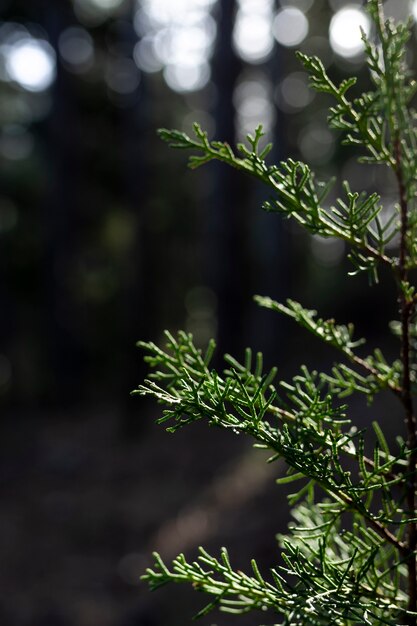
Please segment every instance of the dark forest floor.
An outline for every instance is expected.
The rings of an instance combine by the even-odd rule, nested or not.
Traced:
[[[285,496],[273,481],[284,470],[280,464],[267,465],[261,452],[252,449],[242,438],[198,424],[172,435],[154,425],[152,416],[137,414],[144,424],[135,437],[125,435],[125,418],[119,411],[106,409],[102,411],[64,411],[46,414],[6,415],[1,427],[0,592],[0,622],[8,626],[185,626],[207,599],[189,589],[167,588],[151,594],[138,577],[151,562],[151,551],[157,548],[167,560],[182,551],[192,557],[200,544],[214,551],[226,544],[235,566],[248,570],[250,557],[256,556],[261,564],[272,565],[277,559],[275,533],[285,529],[288,518]],[[203,624],[253,623],[253,619],[213,614],[199,621]],[[274,617],[263,615],[261,620],[272,623]]]

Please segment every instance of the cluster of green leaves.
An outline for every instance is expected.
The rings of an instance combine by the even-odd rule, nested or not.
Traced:
[[[364,456],[363,435],[350,427],[350,422],[346,416],[346,406],[337,404],[325,385],[326,375],[310,372],[303,366],[300,373],[291,382],[281,381],[275,386],[276,368],[263,373],[262,356],[259,352],[253,360],[251,350],[247,349],[244,364],[229,355],[225,356],[226,367],[221,373],[209,367],[215,346],[213,341],[204,355],[195,345],[191,335],[180,330],[176,339],[168,331],[165,350],[152,343],[138,343],[148,353],[145,359],[155,371],[132,393],[152,396],[166,407],[158,423],[174,422],[167,430],[173,432],[185,425],[201,419],[207,420],[209,424],[253,436],[258,447],[267,448],[272,454],[270,461],[282,456],[287,462],[292,479],[305,477],[326,491],[343,507],[356,508],[374,522],[382,519],[389,524],[394,522],[393,514],[371,514],[363,504],[363,497],[375,491],[375,486],[387,488],[399,482],[391,476],[393,466],[401,465],[407,455],[403,446],[396,456],[391,455],[385,442],[376,449],[377,459],[372,461]],[[350,471],[342,467],[345,456],[357,459],[357,471],[363,478],[353,483]],[[352,344],[349,334],[339,346]]]
[[[417,520],[410,492],[415,481],[416,449],[398,436],[396,452],[391,451],[377,422],[373,423],[374,434],[365,446],[366,431],[357,431],[347,416],[348,407],[339,400],[357,392],[372,400],[375,394],[385,389],[397,396],[407,410],[409,427],[412,423],[410,392],[417,388],[417,329],[414,288],[409,284],[407,271],[416,266],[416,131],[410,102],[415,90],[405,65],[405,48],[411,27],[383,20],[380,0],[369,0],[368,6],[379,39],[376,43],[362,37],[374,90],[349,100],[348,96],[355,83],[354,77],[335,86],[318,58],[298,55],[310,76],[312,88],[331,95],[336,103],[330,110],[329,126],[344,132],[344,143],[362,145],[367,153],[360,159],[365,163],[382,164],[393,170],[399,185],[399,206],[388,221],[382,219],[379,195],[353,192],[345,181],[342,196],[331,206],[325,204],[331,184],[318,182],[307,164],[289,159],[278,166],[265,162],[271,146],[261,148],[262,130],[261,126],[234,150],[225,142],[209,141],[207,134],[196,124],[194,138],[175,130],[160,130],[161,137],[172,147],[194,151],[188,164],[193,168],[217,159],[264,182],[272,193],[264,208],[295,220],[311,233],[340,239],[350,245],[355,272],[365,270],[376,281],[380,263],[391,269],[398,282],[402,318],[391,328],[403,343],[401,358],[390,364],[378,349],[366,357],[360,353],[364,340],[355,339],[353,325],[340,325],[331,319],[325,320],[291,299],[284,304],[256,295],[257,304],[288,316],[342,356],[330,372],[310,372],[304,365],[291,381],[277,381],[276,367],[265,373],[261,355],[246,351],[244,363],[227,354],[222,372],[210,367],[215,345],[213,340],[204,353],[194,345],[192,335],[180,331],[176,337],[166,332],[166,345],[162,348],[152,343],[139,342],[153,373],[133,393],[153,397],[165,407],[159,422],[169,422],[169,432],[204,418],[208,424],[251,436],[256,446],[270,451],[270,463],[279,457],[286,461],[287,474],[276,482],[297,482],[300,487],[289,498],[294,520],[287,535],[279,537],[284,565],[273,568],[267,581],[253,560],[251,576],[232,569],[226,549],[218,559],[201,549],[197,561],[189,562],[182,554],[168,567],[158,554],[144,577],[153,589],[170,582],[187,582],[213,597],[198,615],[203,615],[217,606],[231,614],[254,610],[272,610],[280,616],[282,626],[382,624],[417,624],[417,593],[413,593],[413,569],[410,565],[415,557],[410,532]],[[390,255],[388,245],[397,236],[401,241],[399,258]],[[365,447],[374,453],[366,456]]]
[[[348,243],[351,247],[351,259],[355,266],[355,273],[364,270],[368,271],[371,279],[377,281],[377,264],[381,262],[391,267],[395,262],[385,254],[386,245],[399,233],[394,214],[389,220],[380,219],[382,208],[378,194],[374,193],[370,195],[351,191],[348,182],[343,183],[345,196],[338,199],[334,205],[326,206],[324,203],[333,185],[333,179],[325,183],[317,180],[315,175],[305,163],[291,159],[276,165],[268,165],[265,160],[265,155],[269,152],[270,144],[261,150],[260,143],[263,136],[262,126],[258,126],[253,135],[246,136],[251,150],[241,143],[237,147],[236,155],[228,143],[216,141],[209,141],[207,134],[196,122],[194,126],[195,138],[190,138],[185,132],[163,129],[159,131],[161,138],[174,148],[196,150],[204,154],[200,156],[192,155],[189,159],[189,167],[195,168],[214,159],[225,163],[254,176],[268,186],[274,195],[262,205],[266,211],[280,213],[286,217],[294,219],[311,233],[326,237],[336,237]]]
[[[233,614],[240,614],[255,610],[265,611],[271,609],[287,616],[283,624],[310,624],[314,626],[343,625],[352,619],[356,623],[373,624],[376,618],[378,624],[399,624],[391,618],[385,620],[384,615],[393,615],[398,612],[398,605],[404,601],[403,594],[398,589],[398,582],[394,580],[387,562],[375,563],[375,554],[380,552],[380,540],[375,536],[369,545],[369,534],[363,539],[350,532],[345,540],[352,540],[352,549],[347,549],[343,542],[339,541],[339,552],[332,550],[332,557],[324,544],[318,543],[316,548],[305,550],[306,544],[299,541],[294,544],[294,538],[283,541],[287,551],[285,558],[286,566],[271,570],[271,581],[266,581],[260,572],[256,560],[251,560],[252,576],[232,568],[226,549],[222,549],[219,560],[201,548],[198,560],[189,563],[182,553],[174,560],[170,571],[157,553],[155,556],[158,569],[149,573],[151,588],[155,589],[169,582],[192,583],[197,590],[214,596],[214,600],[204,607],[195,617],[201,617],[219,605],[223,611]],[[315,511],[309,511],[309,518],[315,517]],[[305,580],[314,580],[313,584],[305,585]],[[309,527],[309,535],[314,531],[315,527]],[[318,610],[316,598],[320,598],[320,606]]]
[[[246,351],[244,364],[229,355],[225,356],[226,368],[220,373],[210,367],[215,345],[212,341],[205,353],[195,347],[191,334],[179,331],[177,338],[166,332],[167,342],[164,349],[152,343],[139,343],[147,353],[146,360],[155,371],[134,393],[155,397],[165,408],[158,423],[170,422],[170,432],[197,420],[205,419],[209,424],[251,436],[259,447],[271,451],[270,462],[283,457],[288,465],[288,475],[279,482],[302,481],[302,485],[290,498],[290,504],[302,503],[294,514],[299,517],[307,508],[302,499],[307,493],[310,503],[307,510],[314,511],[304,533],[297,527],[292,538],[283,541],[285,566],[274,570],[273,583],[266,583],[230,569],[230,565],[202,552],[201,562],[188,563],[183,555],[175,559],[171,571],[156,556],[156,568],[148,570],[146,577],[153,589],[167,582],[191,582],[196,589],[213,594],[214,598],[202,613],[217,605],[228,611],[238,612],[267,607],[288,615],[288,624],[307,623],[327,624],[331,613],[343,625],[346,619],[357,620],[359,615],[382,618],[388,609],[398,617],[404,595],[401,590],[403,569],[387,567],[393,553],[401,554],[402,528],[409,518],[391,493],[402,480],[401,470],[406,464],[408,452],[403,444],[393,456],[377,424],[375,428],[379,441],[371,460],[364,455],[364,434],[352,428],[346,416],[346,406],[337,404],[326,386],[327,375],[309,371],[304,367],[290,383],[282,381],[275,385],[276,368],[264,373],[261,353],[254,359],[250,350]],[[350,356],[360,342],[352,340],[353,328],[337,325],[332,321],[314,320],[312,313],[290,302],[301,318],[314,325],[315,334]],[[343,539],[339,535],[340,519],[345,512],[353,513],[359,536],[351,540],[357,533],[346,534]],[[318,487],[328,495],[330,502],[313,507],[314,491]],[[317,544],[306,560],[305,553],[313,537]],[[315,579],[313,589],[305,583],[311,578]],[[287,573],[296,578],[291,586]],[[393,526],[400,529],[395,536],[391,530]],[[388,540],[391,548],[381,550]],[[202,569],[202,564],[211,565],[212,569]],[[396,619],[379,623],[394,624]],[[375,385],[381,381],[375,376]]]
[[[324,320],[316,317],[316,311],[307,309],[293,300],[287,300],[286,305],[277,302],[268,297],[255,296],[255,300],[259,305],[284,314],[293,319],[312,334],[338,350],[352,363],[358,366],[366,375],[344,363],[336,363],[332,370],[332,375],[323,373],[320,378],[330,384],[330,391],[341,397],[350,395],[355,392],[364,393],[371,401],[377,392],[387,388],[397,394],[401,394],[401,362],[397,359],[392,364],[388,364],[380,349],[376,349],[373,354],[364,358],[359,356],[353,349],[365,343],[365,339],[353,340],[354,324],[342,325],[337,325],[334,320]]]

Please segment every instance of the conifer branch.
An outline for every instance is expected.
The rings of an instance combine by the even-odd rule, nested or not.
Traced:
[[[378,544],[373,540],[370,547],[361,545],[354,551],[355,561],[351,555],[327,554],[324,544],[318,545],[316,558],[312,560],[305,558],[302,548],[284,540],[286,551],[284,558],[285,566],[270,570],[272,582],[264,579],[255,560],[251,562],[253,575],[249,576],[243,572],[233,570],[226,548],[222,548],[219,560],[200,547],[198,559],[190,564],[182,553],[172,562],[172,569],[168,568],[158,553],[154,553],[155,565],[147,570],[142,578],[149,582],[151,589],[156,589],[170,582],[191,583],[196,591],[202,591],[214,597],[195,617],[201,617],[217,606],[225,613],[240,614],[253,610],[270,611],[288,616],[282,625],[295,624],[324,626],[332,623],[356,623],[373,624],[372,619],[377,618],[379,624],[397,626],[396,618],[402,603],[401,592],[388,579],[380,590],[373,589],[373,574],[377,567]],[[288,581],[288,576],[293,580],[292,585]],[[386,579],[386,574],[377,572]]]
[[[417,563],[416,559],[417,541],[416,509],[417,467],[417,424],[412,400],[410,357],[411,353],[410,338],[410,322],[415,305],[413,289],[409,286],[408,275],[408,261],[410,254],[408,243],[409,234],[409,211],[406,178],[410,179],[410,167],[403,158],[406,141],[410,136],[407,103],[405,99],[404,83],[405,73],[404,64],[405,48],[398,45],[401,41],[405,43],[409,36],[408,29],[396,28],[399,34],[403,29],[403,36],[397,38],[397,47],[392,45],[392,34],[396,27],[385,21],[382,2],[375,0],[371,5],[381,44],[385,68],[386,84],[385,94],[388,113],[388,120],[394,160],[392,167],[397,180],[400,210],[400,239],[398,269],[401,335],[402,389],[401,399],[403,403],[408,437],[407,445],[410,452],[405,490],[409,518],[407,542],[408,596],[408,612],[407,623],[411,626],[417,625]]]
[[[410,80],[406,63],[406,45],[410,35],[410,25],[385,21],[381,0],[368,0],[367,6],[375,26],[378,40],[375,44],[362,34],[373,90],[354,98],[349,97],[356,78],[349,78],[336,85],[318,58],[299,54],[314,89],[331,95],[335,101],[328,118],[330,127],[343,131],[343,143],[363,146],[368,154],[359,161],[388,166],[397,178],[399,205],[388,221],[382,220],[379,195],[353,192],[347,182],[343,183],[343,194],[330,207],[325,204],[332,182],[321,183],[306,164],[291,159],[269,166],[265,160],[272,145],[261,148],[262,126],[258,126],[234,151],[228,143],[210,140],[198,124],[194,125],[195,138],[175,130],[160,130],[160,137],[176,148],[194,151],[188,163],[192,169],[216,159],[258,179],[270,189],[273,195],[262,208],[295,220],[310,233],[342,240],[351,247],[350,258],[357,272],[366,271],[375,282],[379,263],[391,269],[398,282],[400,318],[390,326],[401,342],[400,359],[388,364],[379,348],[366,357],[357,352],[364,340],[353,339],[353,325],[337,325],[333,319],[324,320],[292,299],[283,304],[257,295],[257,303],[293,318],[302,327],[340,352],[348,363],[335,363],[331,372],[310,372],[304,365],[292,381],[275,382],[276,368],[264,372],[262,355],[247,350],[243,364],[228,354],[224,371],[212,370],[210,363],[215,346],[212,340],[204,354],[194,346],[191,335],[180,331],[176,337],[168,332],[166,348],[140,342],[153,373],[133,393],[152,397],[165,406],[159,423],[169,422],[169,432],[204,418],[209,424],[251,436],[256,446],[271,451],[270,462],[283,457],[289,470],[277,483],[302,483],[288,498],[296,523],[290,526],[288,535],[280,537],[284,565],[271,570],[272,582],[266,581],[252,560],[253,577],[234,570],[224,549],[219,560],[201,549],[198,560],[190,563],[180,554],[169,569],[158,554],[144,577],[153,589],[169,582],[188,582],[214,598],[198,614],[203,615],[216,607],[232,613],[269,609],[283,616],[281,626],[316,626],[397,625],[417,626],[417,499],[417,428],[413,397],[417,391],[417,293],[410,281],[411,270],[417,268],[417,117],[411,108],[417,84]],[[369,400],[386,388],[400,398],[405,415],[407,443],[398,438],[399,449],[393,454],[377,422],[372,423],[377,442],[370,457],[365,454],[365,431],[357,432],[346,415],[348,407],[334,401],[360,392]],[[399,237],[399,258],[390,257],[388,245]],[[343,530],[342,523],[348,514],[351,530]],[[327,499],[318,502],[317,498],[324,491]]]
[[[356,458],[360,464],[366,464],[362,450],[355,447],[354,435],[342,432],[342,426],[347,423],[344,413],[344,406],[332,407],[331,396],[325,395],[316,381],[318,376],[304,368],[301,374],[295,377],[292,384],[281,382],[280,386],[286,391],[286,398],[280,397],[272,383],[276,373],[276,367],[264,375],[262,368],[262,356],[257,356],[254,373],[251,369],[251,352],[247,352],[245,366],[227,355],[227,362],[231,367],[222,374],[208,370],[214,347],[212,342],[205,356],[194,347],[191,335],[180,332],[177,339],[167,332],[167,352],[152,344],[139,343],[149,354],[146,359],[156,371],[134,393],[152,396],[167,407],[158,422],[175,421],[168,429],[171,433],[185,425],[204,418],[213,425],[250,435],[260,446],[270,450],[276,456],[283,457],[292,470],[312,480],[334,499],[335,503],[345,509],[357,511],[377,533],[399,550],[403,551],[404,545],[387,529],[385,517],[373,514],[363,501],[362,496],[370,494],[386,482],[384,475],[397,460],[401,460],[403,453],[385,466],[374,466],[374,474],[355,484],[342,465],[340,457],[347,454]],[[351,338],[353,330],[345,327],[336,327],[346,346],[357,345]],[[270,424],[266,417],[269,413],[283,419],[282,425],[277,427]]]
[[[344,367],[337,368],[333,371],[338,377],[339,384],[348,381],[344,389],[348,388],[352,391],[363,392],[372,397],[378,391],[388,388],[398,397],[402,397],[402,389],[400,385],[400,379],[399,362],[395,362],[392,366],[388,366],[380,350],[375,351],[374,355],[363,358],[357,355],[353,350],[365,342],[365,339],[353,340],[354,325],[350,324],[346,326],[336,324],[334,320],[325,320],[316,317],[318,312],[303,308],[300,304],[288,298],[287,305],[280,304],[268,297],[254,296],[255,300],[259,305],[284,314],[292,318],[298,323],[321,340],[342,352],[350,361],[365,370],[370,376],[366,381],[357,376],[355,372]],[[325,380],[336,382],[336,380],[326,375]]]
[[[347,145],[363,145],[369,150],[371,157],[361,159],[368,162],[381,163],[393,166],[394,160],[385,142],[385,120],[378,115],[378,102],[373,93],[365,93],[354,101],[349,101],[346,96],[347,91],[357,82],[355,77],[343,80],[339,86],[335,85],[328,75],[320,59],[315,56],[309,56],[297,51],[297,56],[309,74],[311,87],[316,91],[329,94],[336,100],[337,106],[330,108],[329,125],[334,129],[343,131],[347,134],[343,142]],[[367,52],[371,52],[370,45]]]
[[[311,233],[327,237],[336,237],[348,243],[353,249],[351,258],[356,268],[356,272],[366,270],[373,280],[377,280],[377,264],[381,263],[391,268],[395,265],[395,260],[385,254],[385,247],[397,232],[392,220],[383,225],[378,216],[382,208],[377,194],[353,193],[345,180],[344,187],[345,197],[339,198],[333,206],[326,208],[323,203],[333,185],[331,180],[327,183],[317,181],[314,174],[306,164],[290,159],[277,165],[268,166],[264,160],[270,149],[269,143],[262,151],[259,144],[263,136],[262,126],[258,126],[253,135],[247,134],[247,140],[250,150],[241,142],[237,147],[240,156],[236,155],[229,144],[217,141],[209,141],[207,134],[198,124],[194,124],[195,139],[190,138],[186,133],[175,130],[162,129],[158,131],[160,136],[170,147],[197,151],[203,155],[194,155],[189,158],[189,166],[193,169],[214,160],[218,160],[255,177],[273,190],[274,196],[263,204],[264,211],[282,213],[286,218],[292,218]]]

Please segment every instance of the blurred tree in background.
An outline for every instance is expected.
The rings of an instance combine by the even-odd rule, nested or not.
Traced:
[[[335,153],[335,138],[325,126],[325,110],[307,89],[306,76],[293,57],[293,48],[321,54],[335,75],[361,71],[362,60],[358,26],[370,27],[360,3],[346,5],[343,1],[286,0],[275,5],[273,1],[155,0],[82,0],[62,2],[3,0],[0,31],[1,159],[2,348],[0,374],[3,403],[20,404],[92,401],[99,397],[122,402],[137,375],[133,343],[136,338],[180,325],[184,318],[203,342],[216,331],[226,350],[241,346],[244,334],[256,335],[259,325],[245,305],[256,283],[269,281],[272,289],[287,293],[293,281],[315,282],[315,265],[336,268],[344,252],[333,243],[315,239],[299,242],[299,236],[247,211],[261,192],[214,167],[195,181],[183,176],[181,167],[158,144],[154,130],[160,125],[188,127],[197,119],[214,134],[235,142],[260,121],[276,144],[275,161],[287,153],[303,158],[329,175],[345,167],[362,185],[375,182],[362,179],[348,153]],[[407,1],[391,4],[397,13],[413,10]],[[271,345],[272,328],[264,328],[259,339]],[[308,249],[309,264],[298,253]],[[298,261],[290,261],[295,248]]]
[[[382,178],[378,168],[362,170],[355,162],[351,148],[341,151],[325,123],[326,102],[307,89],[307,76],[294,57],[294,48],[320,56],[337,81],[350,74],[359,75],[358,93],[363,90],[365,77],[359,27],[370,28],[361,1],[320,0],[0,0],[0,394],[6,428],[3,481],[7,487],[4,502],[26,493],[12,481],[25,479],[27,491],[44,494],[56,514],[56,499],[66,492],[81,475],[92,474],[90,452],[103,445],[102,459],[113,467],[129,454],[119,438],[112,449],[102,416],[92,426],[84,462],[73,451],[85,431],[66,437],[71,429],[45,439],[53,485],[32,487],[28,475],[43,480],[36,458],[46,455],[21,443],[36,438],[38,414],[53,416],[56,429],[62,409],[75,408],[70,417],[90,415],[86,409],[115,408],[117,438],[139,430],[146,420],[128,393],[144,377],[134,343],[138,339],[157,338],[164,328],[186,327],[202,345],[212,336],[217,338],[220,354],[228,350],[237,355],[249,344],[262,350],[270,364],[285,365],[289,374],[297,343],[283,320],[280,325],[250,303],[252,293],[266,293],[279,300],[296,295],[307,306],[319,306],[322,315],[331,310],[342,321],[351,318],[376,336],[394,312],[381,310],[381,320],[367,314],[370,297],[376,311],[385,294],[366,291],[366,278],[353,280],[348,292],[340,293],[337,285],[345,263],[343,243],[308,236],[253,208],[263,200],[258,185],[216,165],[189,177],[179,159],[158,142],[155,130],[162,126],[189,130],[196,120],[214,136],[234,143],[260,122],[275,147],[271,158],[299,157],[312,165],[322,178],[337,174],[355,181],[358,189],[379,190],[386,206],[393,195],[391,181]],[[107,531],[112,538],[123,535],[127,545],[112,547],[124,568],[122,555],[138,548],[152,524],[127,506],[125,517],[138,527],[128,535],[122,521]],[[132,462],[125,470],[133,485],[125,501],[144,498],[136,471],[146,472],[146,461]],[[387,0],[385,10],[396,17],[417,16],[417,2],[409,0]],[[76,624],[121,624],[122,607],[117,620],[109,608],[108,620],[76,616]],[[30,608],[19,619],[9,606],[5,624],[36,624]],[[79,508],[63,521],[62,533],[74,528]],[[50,528],[43,512],[31,530]],[[21,580],[24,556],[16,570],[16,580]],[[104,535],[96,553],[104,553],[107,539]],[[106,602],[117,592],[106,586]],[[202,477],[215,471],[201,466]],[[57,617],[41,624],[60,624]],[[88,532],[79,545],[89,545]],[[93,579],[95,569],[83,566]],[[15,519],[6,515],[11,530]],[[109,462],[107,445],[115,458]]]

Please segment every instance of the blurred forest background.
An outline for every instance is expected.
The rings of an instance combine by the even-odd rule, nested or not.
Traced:
[[[0,620],[7,626],[183,626],[205,601],[189,590],[165,590],[153,596],[138,580],[155,548],[167,558],[202,543],[210,547],[229,545],[233,561],[246,568],[249,554],[267,566],[278,559],[274,535],[287,524],[283,495],[273,482],[283,467],[266,465],[249,443],[199,425],[171,437],[153,423],[160,409],[128,395],[147,373],[134,342],[140,339],[160,341],[163,329],[189,329],[202,347],[212,335],[220,348],[240,358],[246,345],[262,350],[269,365],[277,364],[283,380],[294,374],[298,363],[327,368],[334,356],[292,325],[251,303],[255,292],[283,300],[290,296],[340,322],[355,321],[358,335],[367,334],[373,347],[397,311],[392,283],[369,289],[366,276],[345,279],[350,267],[342,244],[303,234],[294,226],[260,210],[265,191],[247,178],[214,164],[193,173],[186,170],[184,154],[170,151],[155,135],[158,127],[175,127],[189,132],[198,120],[211,136],[234,143],[261,122],[274,147],[271,159],[301,158],[323,177],[349,178],[355,190],[379,190],[389,213],[395,201],[395,188],[385,171],[358,165],[352,148],[340,147],[337,134],[326,129],[327,99],[308,90],[306,76],[294,57],[294,49],[319,55],[335,80],[357,73],[359,91],[368,85],[358,28],[370,29],[362,2],[331,0],[0,0],[0,402],[2,407],[0,469]],[[417,1],[388,0],[386,12],[400,18],[417,15]],[[201,623],[231,623],[231,617],[207,617]],[[397,354],[394,339],[385,346],[388,356]],[[356,406],[356,416],[365,423],[364,406]],[[401,427],[391,419],[393,434]]]

